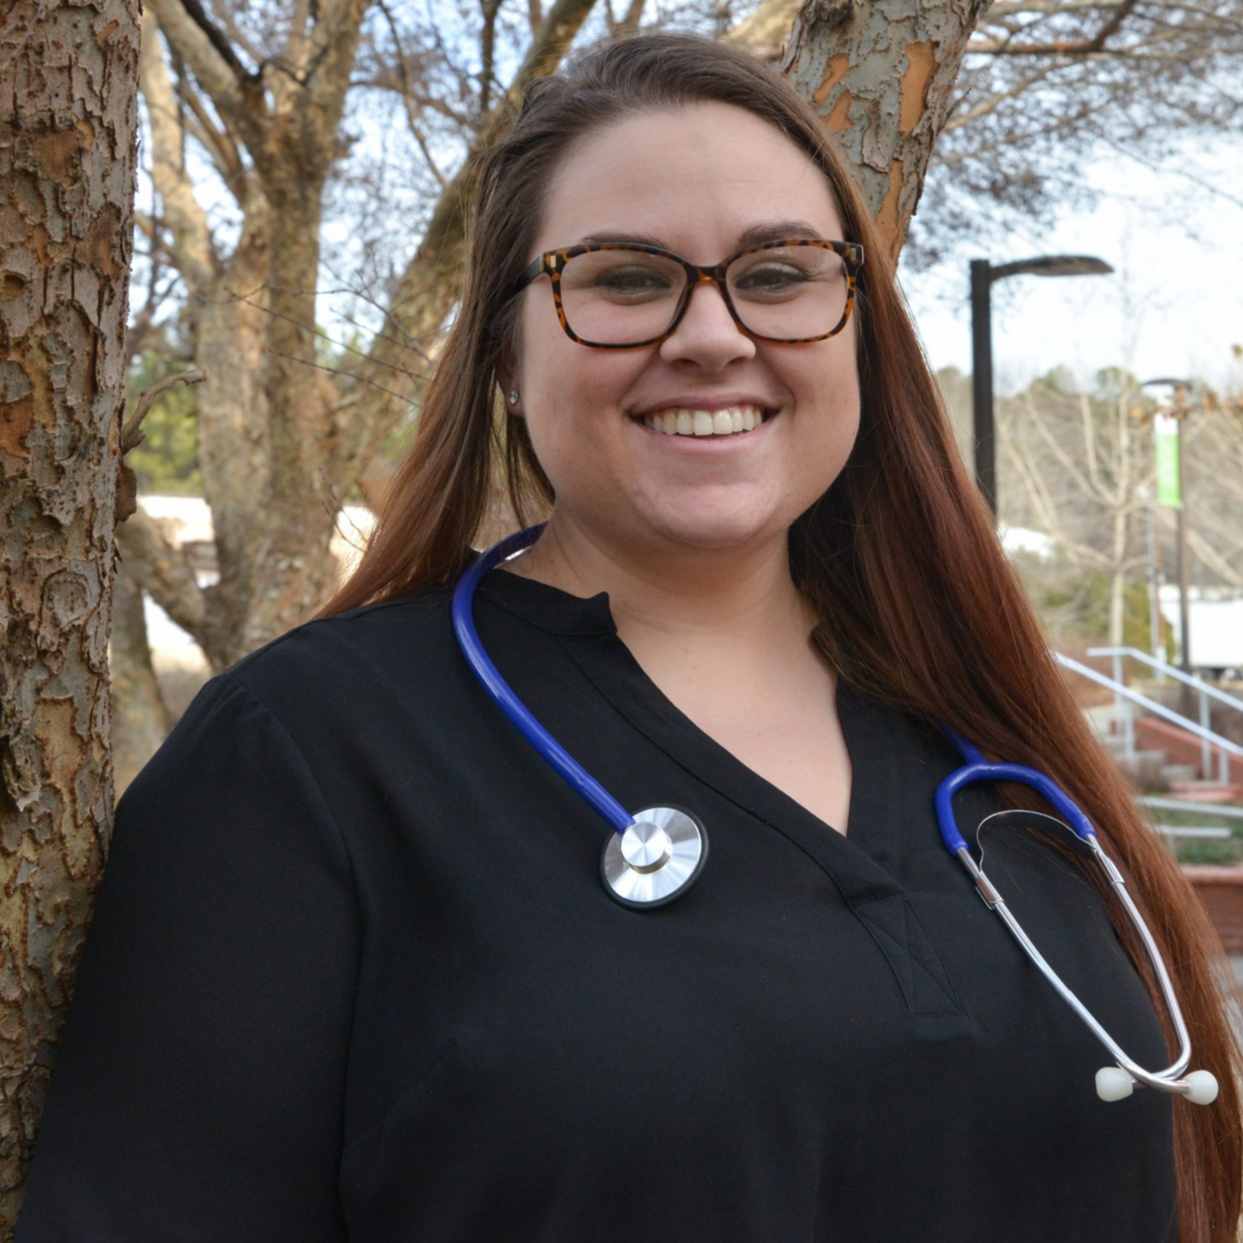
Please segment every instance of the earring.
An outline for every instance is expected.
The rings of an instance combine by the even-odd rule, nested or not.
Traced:
[[[519,400],[520,395],[517,389],[511,389],[508,395],[508,401],[511,406],[516,406]]]

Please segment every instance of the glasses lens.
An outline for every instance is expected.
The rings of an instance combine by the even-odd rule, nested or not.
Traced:
[[[567,322],[576,336],[591,343],[621,345],[634,344],[661,336],[671,324],[686,285],[686,271],[677,263],[662,256],[618,248],[594,251],[571,258],[564,267],[560,281],[562,305]]]
[[[847,305],[847,272],[843,260],[828,247],[809,245],[767,249],[742,255],[728,266],[727,285],[739,318],[749,331],[763,337],[779,340],[798,340],[819,337],[831,332],[839,325]]]

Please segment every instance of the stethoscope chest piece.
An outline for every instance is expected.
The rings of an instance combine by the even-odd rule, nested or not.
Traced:
[[[707,837],[702,823],[690,812],[677,807],[657,806],[634,812],[634,822],[623,831],[611,833],[602,854],[601,871],[607,891],[622,905],[634,908],[649,908],[661,905],[680,895],[700,874],[707,856]]]

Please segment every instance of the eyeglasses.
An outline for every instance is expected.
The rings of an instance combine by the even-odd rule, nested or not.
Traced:
[[[514,288],[515,295],[544,273],[550,278],[556,312],[564,332],[578,344],[601,349],[631,348],[658,343],[673,334],[687,310],[692,292],[702,282],[715,282],[739,330],[755,339],[794,344],[811,343],[834,336],[845,327],[853,306],[858,273],[865,259],[861,244],[819,239],[783,239],[741,249],[714,266],[699,266],[663,248],[637,243],[585,243],[543,253],[524,270]]]

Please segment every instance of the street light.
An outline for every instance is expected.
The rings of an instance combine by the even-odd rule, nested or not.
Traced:
[[[1025,274],[1049,277],[1109,274],[1115,270],[1100,258],[1075,255],[1057,255],[1036,257],[993,266],[988,260],[972,260],[970,267],[973,360],[973,422],[976,481],[995,516],[997,512],[996,446],[994,414],[991,330],[991,288],[994,283],[1008,277]]]

